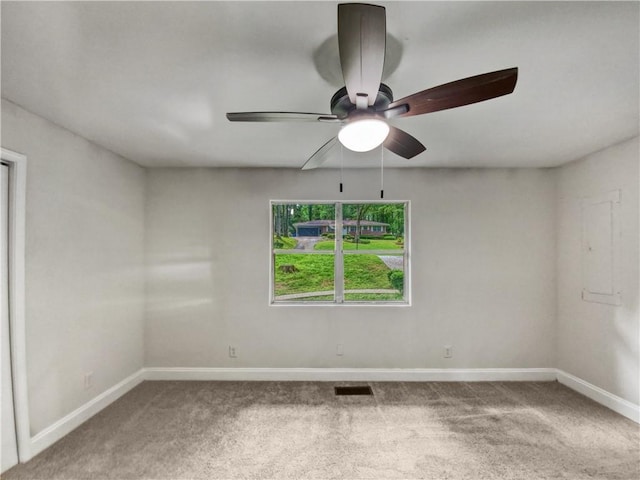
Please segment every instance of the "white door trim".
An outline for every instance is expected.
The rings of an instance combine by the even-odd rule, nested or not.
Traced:
[[[26,208],[26,184],[27,162],[26,156],[1,147],[1,160],[10,165],[9,210],[9,282],[11,341],[11,352],[15,417],[19,460],[22,464],[31,458],[31,445],[28,400],[25,330],[25,230]]]

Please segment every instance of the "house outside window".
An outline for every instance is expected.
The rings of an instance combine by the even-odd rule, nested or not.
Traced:
[[[408,233],[409,202],[315,202],[271,201],[271,284],[270,301],[272,305],[311,304],[320,305],[369,304],[408,305],[410,297],[409,286],[409,250]]]

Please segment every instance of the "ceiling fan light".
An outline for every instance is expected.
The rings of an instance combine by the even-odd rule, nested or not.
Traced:
[[[387,123],[378,119],[364,119],[353,121],[344,126],[339,132],[338,137],[341,143],[347,148],[353,151],[360,152],[364,152],[369,151],[377,147],[383,143],[387,137],[389,132],[389,127]]]

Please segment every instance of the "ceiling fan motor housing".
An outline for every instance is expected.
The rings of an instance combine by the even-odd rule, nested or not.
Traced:
[[[331,114],[299,112],[229,112],[226,117],[231,121],[258,122],[293,121],[341,124],[340,134],[329,140],[313,154],[305,164],[302,169],[316,168],[326,160],[331,149],[338,141],[355,151],[367,151],[358,149],[382,144],[384,148],[405,159],[411,159],[427,149],[416,138],[395,126],[387,124],[387,120],[430,113],[480,102],[512,93],[518,79],[518,68],[516,67],[469,77],[426,89],[394,101],[392,91],[388,86],[382,83],[386,46],[386,16],[385,7],[358,2],[354,3],[342,3],[338,5],[338,45],[340,64],[345,85],[334,94],[330,102]],[[381,143],[351,144],[353,149],[346,144],[356,137],[368,140],[382,138]],[[376,127],[386,138],[376,137]],[[369,129],[365,136],[364,129]]]
[[[332,114],[336,115],[340,118],[346,118],[352,111],[356,109],[356,105],[351,102],[347,90],[345,86],[336,92],[333,96],[330,103]],[[367,110],[372,111],[376,111],[385,110],[393,100],[393,94],[391,89],[385,84],[381,83],[374,105]]]

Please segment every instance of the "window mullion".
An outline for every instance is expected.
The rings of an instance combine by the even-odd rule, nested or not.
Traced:
[[[334,276],[335,300],[336,303],[344,303],[344,267],[342,247],[343,247],[342,228],[342,204],[338,201],[335,205],[335,251]]]

